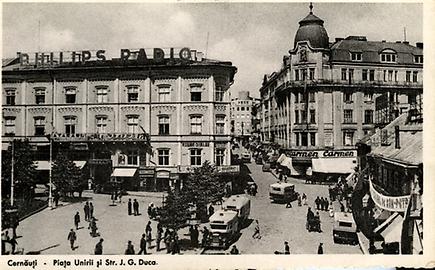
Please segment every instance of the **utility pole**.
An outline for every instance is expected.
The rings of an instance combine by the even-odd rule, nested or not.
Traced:
[[[12,142],[12,150],[11,165],[12,163],[11,172],[11,187],[10,204],[12,206],[14,206],[14,162],[15,164],[14,155],[14,143],[15,139],[13,139]]]
[[[53,209],[53,204],[52,187],[52,151],[52,139],[50,135],[49,140],[50,140],[49,145],[49,181],[49,197],[48,206]]]

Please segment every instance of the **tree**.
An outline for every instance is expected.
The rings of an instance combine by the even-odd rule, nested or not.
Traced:
[[[22,140],[14,140],[13,144],[14,144],[14,192],[19,196],[21,195],[26,205],[32,200],[34,194],[36,167],[34,164],[33,159],[31,146],[28,140],[20,141]],[[11,176],[12,158],[12,147],[10,146],[8,150],[2,155],[2,195],[10,195]]]
[[[76,166],[74,162],[68,158],[65,154],[59,153],[56,158],[53,164],[52,171],[52,181],[58,191],[67,196],[69,194],[74,198],[74,191],[80,191],[85,183],[86,182],[82,175],[80,168]]]
[[[174,191],[174,192],[170,190],[163,206],[161,210],[160,217],[160,221],[163,226],[170,229],[177,230],[187,225],[187,221],[188,221],[190,217],[189,204],[185,195],[181,192]]]

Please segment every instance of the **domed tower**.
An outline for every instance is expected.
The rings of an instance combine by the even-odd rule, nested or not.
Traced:
[[[326,30],[323,25],[324,21],[316,16],[312,13],[313,6],[310,2],[310,13],[303,19],[299,23],[299,27],[296,33],[294,41],[294,47],[296,47],[297,43],[301,41],[309,41],[311,48],[322,49],[329,49],[329,38]]]

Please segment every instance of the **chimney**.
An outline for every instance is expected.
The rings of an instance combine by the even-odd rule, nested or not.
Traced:
[[[396,126],[395,127],[395,149],[400,149],[400,130],[398,125]]]
[[[423,49],[423,42],[417,42],[416,45],[417,48]]]

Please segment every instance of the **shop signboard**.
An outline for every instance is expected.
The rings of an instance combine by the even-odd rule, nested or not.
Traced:
[[[182,146],[185,147],[207,147],[209,146],[209,142],[203,142],[200,141],[196,142],[182,142]]]
[[[299,150],[294,150],[287,153],[287,155],[293,159],[298,159],[329,158],[346,158],[357,157],[357,154],[356,150],[305,150],[297,151]]]
[[[385,210],[391,211],[394,212],[405,212],[407,209],[408,205],[410,201],[410,195],[402,196],[387,196],[382,194],[375,189],[373,184],[371,180],[370,182],[370,194],[372,199],[377,206]]]
[[[231,173],[235,174],[240,173],[240,166],[238,165],[225,165],[223,166],[217,166],[217,172],[220,173]]]
[[[89,159],[88,163],[92,165],[100,165],[111,164],[112,162],[112,160],[110,159]]]

